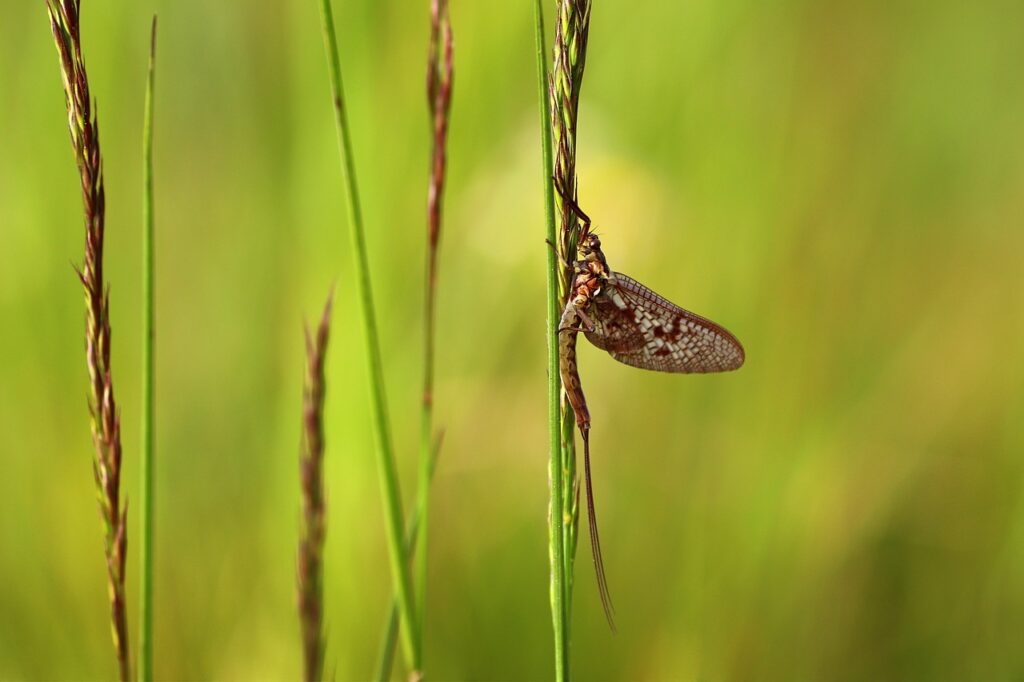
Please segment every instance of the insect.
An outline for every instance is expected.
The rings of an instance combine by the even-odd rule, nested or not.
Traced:
[[[607,584],[597,525],[592,485],[589,446],[590,416],[580,381],[577,364],[576,339],[581,330],[590,342],[624,364],[651,370],[678,373],[705,373],[735,370],[742,366],[745,358],[744,349],[734,335],[716,323],[680,308],[633,279],[609,269],[598,236],[590,231],[591,220],[573,200],[562,194],[563,198],[582,222],[577,251],[577,260],[572,264],[573,278],[568,300],[559,323],[560,375],[583,441],[589,529],[594,565],[603,608],[610,627],[614,630],[613,608]]]

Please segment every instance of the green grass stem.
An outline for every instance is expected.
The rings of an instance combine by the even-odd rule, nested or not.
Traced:
[[[376,675],[374,679],[380,682],[387,682],[391,677],[394,654],[397,642],[399,614],[397,600],[393,598],[389,611],[389,616],[381,644]],[[405,541],[406,551],[409,556],[414,556],[417,551],[417,545],[422,541],[423,527],[421,512],[422,507],[418,502],[413,508],[408,522]],[[440,433],[433,442],[429,463],[428,475],[431,479],[436,469],[436,464],[441,448],[442,438]],[[422,486],[419,493],[422,495]]]
[[[399,608],[402,645],[409,670],[414,674],[420,670],[418,623],[414,610],[409,563],[403,540],[403,514],[397,474],[388,422],[381,354],[374,308],[365,235],[349,129],[344,100],[340,59],[330,0],[321,0],[321,15],[344,179],[354,255],[357,291],[363,322],[370,386],[373,423],[393,584]]]
[[[549,428],[549,486],[550,492],[549,519],[550,597],[554,639],[555,675],[559,682],[569,680],[569,654],[565,535],[565,517],[562,512],[564,499],[560,400],[561,388],[559,364],[557,326],[560,317],[558,284],[559,264],[554,248],[556,233],[554,190],[552,181],[553,153],[550,125],[551,120],[548,88],[547,51],[544,33],[543,10],[540,0],[535,0],[535,35],[542,156],[542,175],[546,228],[546,254],[548,378]]]
[[[153,480],[155,429],[154,378],[155,359],[154,304],[154,223],[153,133],[157,20],[155,15],[152,21],[150,51],[144,115],[143,142],[143,283],[142,406],[140,477],[140,635],[139,681],[150,682],[153,678],[153,630],[154,492]]]

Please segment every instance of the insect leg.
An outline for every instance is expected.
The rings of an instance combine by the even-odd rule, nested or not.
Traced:
[[[588,332],[593,332],[595,328],[594,324],[590,317],[586,314],[584,310],[578,307],[576,311],[580,319],[582,329]]]
[[[591,320],[581,311],[577,309],[574,311],[577,315],[579,319],[578,323],[569,322],[569,323],[564,322],[567,316],[563,315],[562,322],[558,329],[558,333],[567,332],[571,332],[578,333],[584,331],[593,331],[594,326]]]
[[[587,235],[590,230],[591,220],[587,214],[580,208],[576,200],[568,195],[556,180],[555,187],[563,201],[570,207],[583,222],[583,226],[580,235],[581,239]]]
[[[566,305],[559,323],[558,334],[564,331],[577,332],[585,331],[590,332],[594,331],[595,326],[591,318],[587,315],[585,311],[571,301]]]
[[[572,269],[572,264],[566,259],[564,255],[560,254],[555,244],[549,239],[545,239],[546,244],[551,248],[560,262],[563,267],[568,269]]]

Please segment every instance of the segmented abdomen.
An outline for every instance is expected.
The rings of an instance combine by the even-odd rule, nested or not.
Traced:
[[[589,430],[590,424],[590,417],[578,372],[576,344],[578,331],[582,323],[581,317],[576,310],[574,305],[570,302],[566,307],[560,322],[559,333],[559,340],[560,372],[563,386],[569,401],[575,413],[578,427],[583,431]]]

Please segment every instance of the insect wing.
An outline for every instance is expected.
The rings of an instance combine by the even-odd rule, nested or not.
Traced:
[[[630,277],[614,272],[589,308],[595,329],[585,335],[591,343],[607,351],[618,361],[638,368],[677,373],[704,373],[734,370],[742,366],[745,358],[743,347],[732,334],[716,323],[680,308]]]
[[[594,329],[585,331],[586,338],[595,346],[610,353],[633,353],[639,351],[646,342],[641,328],[636,322],[636,317],[632,308],[628,306],[615,289],[603,291],[592,299],[587,312]]]

